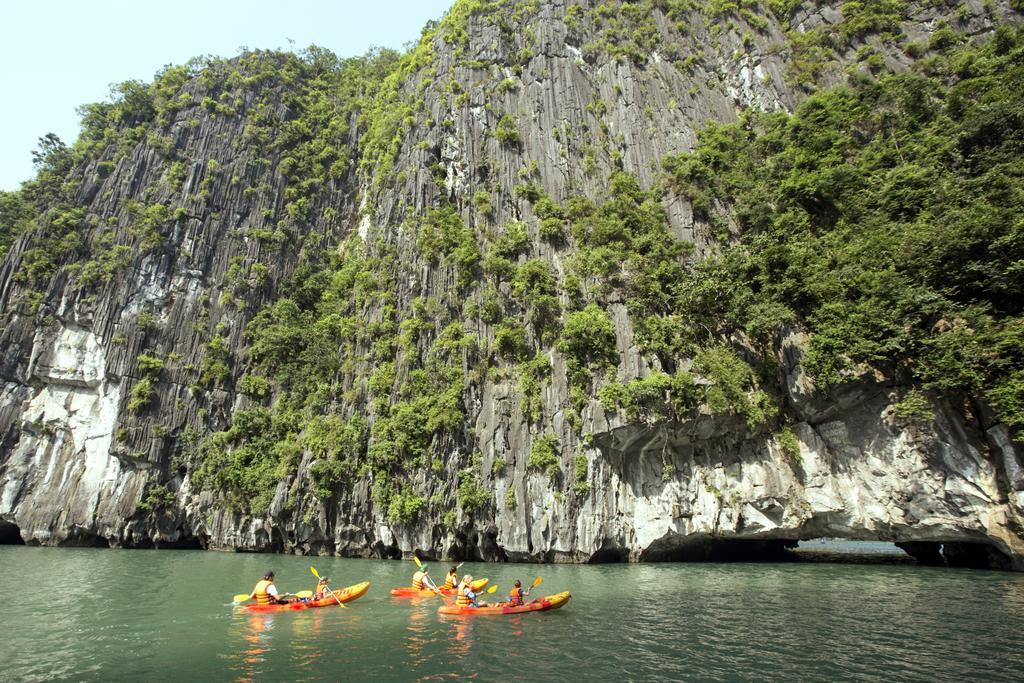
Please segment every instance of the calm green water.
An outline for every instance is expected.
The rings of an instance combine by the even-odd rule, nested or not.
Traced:
[[[318,558],[311,562],[336,585],[372,580],[371,592],[348,606],[257,616],[231,608],[230,596],[249,590],[265,569],[276,568],[280,590],[311,590],[310,558],[178,551],[73,550],[0,546],[0,662],[0,679],[15,681],[53,680],[282,681],[497,679],[526,680],[891,680],[940,681],[1019,680],[1024,664],[1024,576],[997,572],[893,566],[773,564],[698,564],[562,566],[468,564],[462,568],[507,588],[516,577],[527,583],[540,573],[544,582],[534,595],[572,590],[574,599],[562,610],[520,616],[466,619],[438,616],[436,600],[392,600],[387,590],[409,582],[414,563]]]

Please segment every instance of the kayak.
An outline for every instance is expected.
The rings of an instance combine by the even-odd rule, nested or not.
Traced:
[[[438,614],[457,615],[505,615],[544,611],[558,609],[565,605],[569,600],[571,596],[570,592],[566,591],[554,595],[541,597],[520,606],[514,606],[460,607],[453,604],[443,606],[438,609]]]
[[[292,610],[298,610],[321,607],[338,606],[338,601],[332,596],[327,596],[318,600],[310,600],[293,602],[285,604],[276,604],[262,605],[254,603],[242,605],[243,609],[253,612],[272,612]],[[334,595],[343,603],[355,600],[364,595],[370,587],[370,582],[367,581],[334,591]]]
[[[418,589],[411,587],[402,587],[393,589],[389,592],[392,597],[429,597],[437,594],[429,589]],[[472,582],[471,587],[474,592],[478,592],[489,583],[489,578],[482,578]],[[455,589],[448,589],[440,588],[440,594],[448,596],[453,596],[457,594]]]

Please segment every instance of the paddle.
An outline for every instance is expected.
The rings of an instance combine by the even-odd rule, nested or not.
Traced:
[[[429,576],[425,575],[423,578],[428,584],[428,586],[434,593],[440,597],[444,598],[444,596]],[[413,559],[417,565],[420,571],[424,571],[424,566],[416,555],[414,552]]]
[[[302,591],[293,594],[289,593],[283,594],[284,596],[293,595],[298,598],[303,599],[311,598],[313,595],[313,591]],[[233,602],[238,603],[244,602],[250,599],[250,594],[236,594],[233,598]]]
[[[498,589],[498,588],[497,584],[492,584],[486,589],[485,593],[491,594],[495,593]]]
[[[413,559],[416,563],[419,569],[422,571],[424,566],[419,559],[414,553],[413,555]],[[457,564],[456,569],[461,568],[461,567],[464,563],[464,562]]]
[[[539,586],[542,581],[541,577],[539,575],[534,581],[531,586],[524,591],[523,595],[529,594],[535,587]]]
[[[347,608],[333,591],[329,587],[325,587],[326,591],[325,592],[330,594],[335,599],[339,606],[347,609]],[[309,566],[312,573],[319,581],[321,577],[313,566]]]
[[[485,592],[489,594],[494,594],[498,589],[498,588],[497,584],[492,584]],[[487,606],[485,602],[484,604],[480,606]]]
[[[527,589],[526,594],[528,594],[535,588],[541,584],[542,580],[541,576],[537,576],[531,586]]]
[[[428,587],[439,597],[444,598],[444,595],[429,576],[426,575],[422,578],[428,583]]]

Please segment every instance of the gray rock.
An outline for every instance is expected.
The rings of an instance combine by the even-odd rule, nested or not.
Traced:
[[[393,524],[373,501],[369,476],[352,482],[327,501],[317,498],[309,482],[314,455],[304,453],[294,476],[279,483],[268,514],[255,517],[232,510],[221,494],[197,488],[182,461],[193,434],[227,429],[233,411],[253,404],[234,389],[245,368],[245,326],[260,307],[275,299],[306,253],[323,253],[352,231],[396,258],[395,299],[404,312],[418,296],[457,305],[454,273],[423,261],[405,220],[448,198],[479,237],[518,219],[537,237],[537,220],[529,203],[514,194],[522,172],[533,175],[557,202],[576,196],[601,199],[609,173],[621,167],[652,187],[664,156],[692,149],[699,129],[710,121],[733,122],[743,109],[792,110],[805,94],[785,83],[784,28],[775,22],[745,41],[745,22],[714,32],[695,14],[685,35],[658,13],[661,46],[640,62],[595,58],[587,46],[599,33],[587,17],[573,30],[563,20],[568,1],[551,0],[529,22],[534,42],[518,26],[510,40],[482,16],[470,18],[465,55],[435,39],[435,76],[422,92],[423,103],[394,159],[395,176],[382,189],[354,162],[312,198],[308,219],[287,219],[281,153],[248,142],[244,117],[212,113],[198,104],[210,94],[197,78],[183,88],[193,98],[161,130],[186,170],[179,190],[165,180],[172,159],[145,142],[136,145],[101,179],[94,158],[76,171],[75,200],[90,216],[81,236],[89,254],[101,254],[105,243],[132,245],[129,263],[108,282],[82,288],[63,262],[46,287],[35,315],[18,301],[31,291],[14,276],[37,234],[21,235],[0,266],[0,379],[0,539],[38,544],[208,548],[394,558],[416,551],[426,557],[563,562],[730,558],[742,553],[774,557],[795,540],[825,536],[896,541],[920,559],[1024,568],[1024,475],[1020,448],[1005,425],[978,418],[943,397],[931,397],[934,419],[927,424],[901,422],[892,409],[902,388],[872,381],[852,382],[822,396],[800,366],[807,336],[791,329],[774,349],[784,370],[775,393],[794,419],[800,458],[786,457],[776,434],[748,428],[739,417],[704,412],[687,421],[637,422],[604,411],[593,397],[576,416],[562,354],[548,348],[553,372],[542,390],[541,421],[524,416],[515,371],[467,388],[464,435],[434,438],[430,456],[441,461],[440,475],[424,468],[407,483],[430,504],[412,525]],[[639,351],[625,301],[607,306],[616,330],[619,382],[644,376],[660,365]],[[665,198],[669,224],[675,236],[694,243],[698,257],[715,249],[715,240],[685,200]],[[480,510],[444,521],[473,450],[481,455],[477,477],[493,494]],[[161,230],[159,246],[145,248],[132,230],[131,202],[181,209]],[[136,357],[150,351],[167,359],[149,406],[130,412],[127,403],[141,378]],[[230,377],[219,388],[197,379],[212,336],[225,336]],[[532,444],[543,434],[555,434],[561,446],[560,472],[552,476],[527,467]],[[924,2],[902,25],[908,36],[926,36],[947,8]],[[842,16],[834,3],[800,10],[791,23],[798,31],[835,23]],[[233,262],[268,267],[269,281],[234,289],[225,281]],[[530,251],[562,274],[573,249],[534,240]],[[293,116],[279,83],[266,92],[266,116],[280,124]],[[521,143],[503,147],[492,133],[503,114],[513,118]],[[970,30],[979,36],[992,29],[990,17],[975,0],[968,4]],[[874,43],[892,68],[906,68],[907,58],[897,45]],[[153,511],[138,507],[159,484],[174,501]],[[477,216],[471,198],[482,189],[493,199],[491,216]],[[845,63],[835,62],[821,77],[822,87],[841,81]],[[670,51],[703,56],[685,71],[668,57]],[[466,330],[492,343],[493,328],[467,319]],[[573,486],[576,457],[586,462],[585,489]],[[258,106],[255,91],[232,105],[242,114]],[[354,121],[346,144],[356,160],[361,131]],[[450,79],[460,82],[465,99],[446,92]],[[381,320],[381,310],[370,304],[364,319]],[[434,183],[433,163],[443,170],[443,189]],[[507,77],[516,87],[496,90],[493,84]],[[368,348],[357,348],[357,362],[367,363]],[[418,93],[415,78],[403,92]]]

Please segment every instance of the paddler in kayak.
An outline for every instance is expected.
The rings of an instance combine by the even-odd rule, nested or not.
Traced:
[[[255,599],[259,605],[280,604],[285,604],[296,601],[293,599],[288,599],[280,595],[274,584],[275,573],[269,570],[264,576],[262,580],[258,581],[248,599]]]
[[[472,589],[473,576],[465,574],[459,584],[455,605],[461,607],[486,607],[488,603],[478,601],[476,593]]]
[[[428,567],[423,565],[414,573],[412,581],[412,587],[418,590],[430,590],[435,592],[439,592],[437,586],[428,575]]]
[[[319,600],[330,594],[330,588],[328,587],[329,579],[327,576],[320,576],[314,591],[313,600]]]
[[[452,566],[447,574],[444,585],[442,587],[443,590],[454,590],[459,584],[457,573],[457,566]]]
[[[514,607],[524,605],[524,596],[529,594],[532,587],[524,590],[521,586],[521,581],[517,579],[514,583],[514,587],[509,591],[509,597],[508,606]]]

